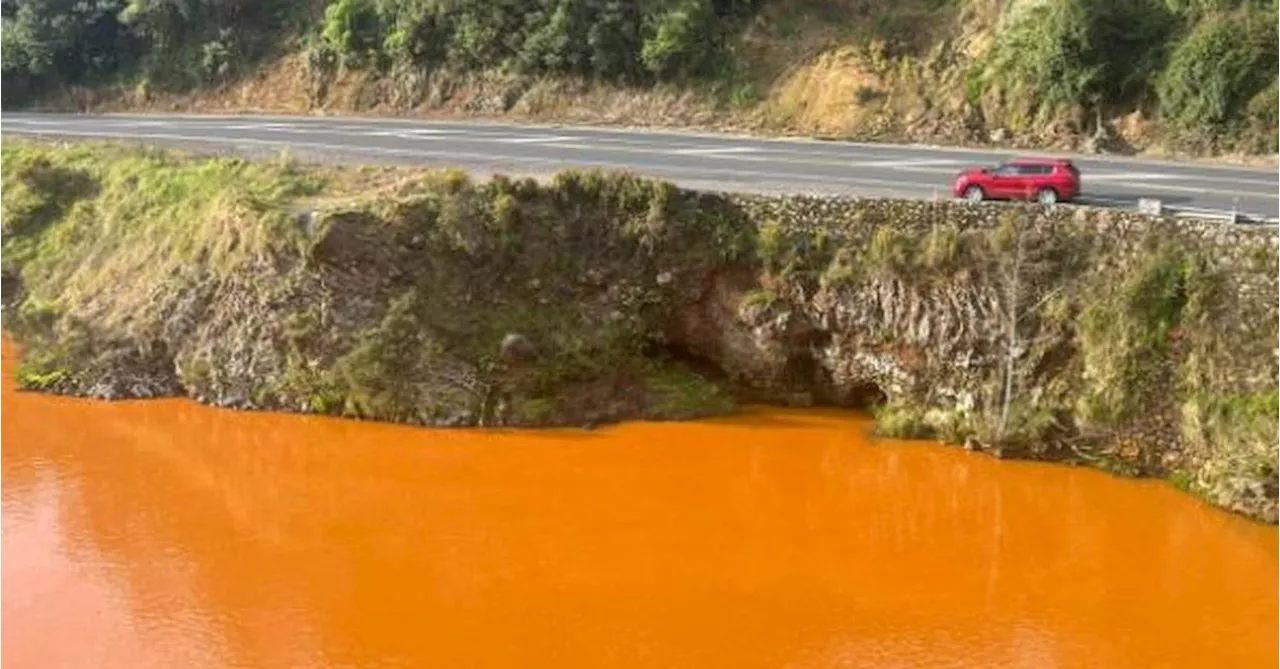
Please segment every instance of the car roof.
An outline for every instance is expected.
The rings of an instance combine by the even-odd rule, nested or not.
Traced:
[[[1047,158],[1022,157],[1009,160],[1004,164],[1015,165],[1061,165],[1072,164],[1071,160],[1062,158]]]

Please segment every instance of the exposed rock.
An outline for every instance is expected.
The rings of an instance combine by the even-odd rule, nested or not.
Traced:
[[[507,363],[517,363],[531,361],[537,357],[537,351],[533,344],[525,336],[518,333],[508,333],[502,340],[500,348],[500,359]]]

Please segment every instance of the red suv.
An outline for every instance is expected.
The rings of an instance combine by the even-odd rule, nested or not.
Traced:
[[[1080,173],[1071,161],[1066,159],[1014,159],[993,169],[975,169],[964,172],[955,181],[952,189],[954,197],[963,197],[973,203],[988,199],[1035,199],[1044,204],[1072,201],[1080,192]]]

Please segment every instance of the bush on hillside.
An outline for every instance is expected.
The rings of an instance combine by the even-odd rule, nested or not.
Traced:
[[[716,34],[715,19],[708,2],[689,0],[680,3],[661,14],[655,21],[656,29],[645,41],[640,55],[642,63],[648,71],[660,77],[668,77],[682,73],[688,74],[704,72],[714,65],[716,54],[704,37]]]
[[[392,63],[407,64],[426,70],[447,66],[459,69],[505,69],[531,74],[573,75],[619,81],[687,79],[712,74],[729,58],[726,47],[727,39],[756,4],[753,0],[649,0],[640,3],[621,0],[467,0],[337,0],[326,9],[322,38],[344,58],[360,57],[375,48]]]
[[[1274,126],[1280,125],[1280,110],[1277,105],[1280,101],[1280,82],[1273,76],[1268,86],[1256,94],[1247,106],[1246,115],[1251,120]]]
[[[28,0],[21,3],[13,14],[4,18],[2,38],[3,44],[2,67],[7,99],[29,86],[34,88],[91,78],[107,76],[132,62],[138,51],[138,43],[120,25],[117,16],[124,8],[124,0],[103,0],[89,4],[78,0]]]
[[[292,16],[304,8],[295,0],[257,0],[248,3],[217,0],[25,0],[12,6],[6,3],[3,26],[3,82],[6,106],[26,102],[26,92],[37,93],[69,84],[101,84],[125,75],[133,75],[168,89],[192,88],[243,70],[244,65],[281,46],[280,34]]]
[[[381,29],[378,16],[373,3],[368,0],[338,0],[326,6],[321,32],[323,39],[344,55],[361,54],[377,46]]]
[[[1275,13],[1247,9],[1207,17],[1175,48],[1157,86],[1163,117],[1191,141],[1214,140],[1240,123],[1254,119],[1275,126],[1275,64],[1280,54],[1277,50],[1277,30]]]
[[[1066,108],[1098,109],[1139,99],[1148,91],[1151,79],[1163,61],[1163,48],[1175,24],[1175,17],[1161,0],[1064,0],[1044,3],[1020,3],[1012,5],[997,35],[997,40],[985,68],[984,82],[1000,91],[1011,106],[1033,115],[1051,113]]]

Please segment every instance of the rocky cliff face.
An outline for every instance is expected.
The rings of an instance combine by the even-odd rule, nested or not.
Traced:
[[[465,425],[579,424],[638,417],[677,418],[731,411],[734,399],[873,408],[886,433],[940,438],[1002,455],[1080,461],[1126,473],[1165,476],[1223,506],[1274,522],[1276,515],[1277,260],[1275,231],[1173,221],[1100,210],[726,195],[690,192],[624,175],[563,174],[549,185],[500,179],[477,186],[456,173],[300,169],[295,165],[193,160],[126,149],[5,144],[4,157],[5,328],[26,351],[19,382],[31,388],[111,398],[183,394],[218,405],[318,412],[424,424]]]
[[[999,455],[1082,462],[1122,473],[1165,476],[1230,508],[1273,521],[1276,515],[1276,231],[1163,220],[1119,212],[1066,208],[975,208],[960,204],[781,198],[734,198],[759,228],[757,273],[712,281],[696,306],[681,313],[671,336],[770,401],[876,405],[881,430],[903,436],[933,436]]]

